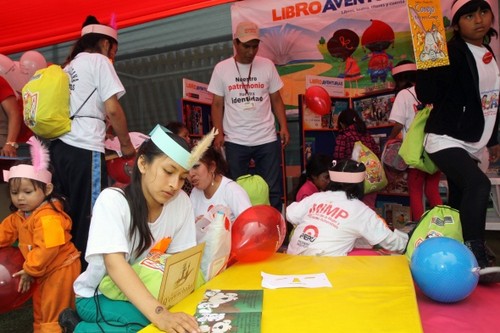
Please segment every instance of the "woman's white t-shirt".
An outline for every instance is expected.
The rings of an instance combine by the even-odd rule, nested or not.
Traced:
[[[68,73],[70,80],[70,113],[72,117],[77,111],[81,107],[76,116],[72,121],[70,132],[60,137],[62,141],[69,145],[87,150],[96,151],[104,153],[105,149],[104,145],[106,126],[104,121],[106,116],[104,102],[114,95],[119,98],[125,94],[125,90],[117,75],[112,63],[106,56],[98,53],[81,52],[63,70]]]
[[[208,199],[202,190],[195,188],[192,189],[190,196],[196,220],[200,219],[207,214],[213,206],[220,205],[228,207],[232,213],[229,217],[232,223],[244,210],[252,206],[247,192],[237,183],[223,175],[220,185],[212,197]]]
[[[144,258],[152,247],[164,238],[171,238],[171,242],[166,253],[174,253],[182,251],[196,245],[196,236],[193,212],[191,202],[186,194],[182,190],[171,200],[165,204],[161,213],[157,220],[148,224],[153,238],[152,246],[137,257],[134,252],[139,240],[129,237],[129,229],[131,220],[128,202],[120,190],[115,188],[107,188],[102,191],[94,205],[85,258],[89,264],[86,270],[76,280],[74,284],[74,290],[77,296],[84,297],[92,297],[99,284],[106,273],[103,254],[116,253],[124,253],[127,261],[131,264]]]

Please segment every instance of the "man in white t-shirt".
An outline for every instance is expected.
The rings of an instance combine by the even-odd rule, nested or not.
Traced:
[[[279,90],[283,87],[283,83],[274,65],[270,60],[257,56],[260,40],[258,26],[251,22],[240,22],[236,28],[233,43],[236,52],[235,56],[219,62],[215,67],[207,90],[214,94],[211,113],[213,124],[219,131],[219,135],[215,138],[214,145],[218,150],[224,145],[231,178],[236,179],[242,175],[248,174],[251,159],[255,162],[255,173],[263,177],[269,185],[271,205],[281,211],[281,178],[280,174],[281,154],[281,145],[286,146],[290,139],[286,118],[285,108]],[[277,140],[275,117],[279,124],[279,134],[281,141]]]

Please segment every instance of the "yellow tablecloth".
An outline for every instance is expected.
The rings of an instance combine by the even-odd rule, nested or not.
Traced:
[[[261,271],[272,274],[299,274],[326,273],[333,288],[305,289],[307,288],[264,289],[264,298],[262,318],[262,333],[291,332],[304,332],[308,333],[325,332],[403,332],[407,333],[422,332],[422,328],[412,279],[407,260],[404,256],[367,256],[323,257],[293,256],[277,253],[266,261],[254,263],[237,263],[194,292],[172,308],[173,313],[182,311],[193,315],[206,289],[261,289]],[[162,332],[152,324],[139,332],[144,333]]]

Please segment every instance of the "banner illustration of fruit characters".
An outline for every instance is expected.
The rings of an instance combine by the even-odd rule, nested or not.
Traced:
[[[252,21],[260,27],[260,43],[258,55],[273,60],[285,85],[281,92],[289,117],[298,111],[298,96],[306,91],[306,76],[330,77],[344,81],[344,97],[348,98],[390,91],[395,87],[391,73],[392,67],[402,60],[410,60],[415,62],[422,68],[445,64],[447,60],[446,40],[450,38],[452,31],[450,14],[453,0],[282,0],[278,1],[258,0],[237,1],[231,5],[231,15],[233,31],[238,23],[244,21]],[[500,59],[498,39],[493,39],[491,46],[496,53],[496,59]],[[491,1],[492,11],[498,13],[498,1]],[[499,32],[498,19],[493,26]],[[412,48],[415,43],[417,49]]]
[[[446,42],[446,34],[441,7],[440,0],[408,0],[408,15],[410,19],[410,25],[416,65],[418,69],[424,69],[433,67],[449,65],[449,61]]]

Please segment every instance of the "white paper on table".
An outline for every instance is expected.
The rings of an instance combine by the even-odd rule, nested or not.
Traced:
[[[332,287],[332,286],[325,273],[311,274],[278,275],[270,274],[261,271],[262,281],[262,287],[270,289],[285,288],[311,288]]]

